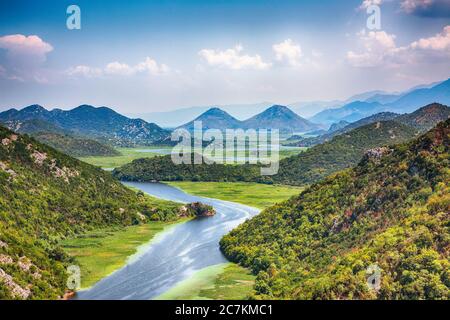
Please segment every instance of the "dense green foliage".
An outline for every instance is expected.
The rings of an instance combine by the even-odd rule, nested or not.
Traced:
[[[450,299],[450,293],[450,214],[450,119],[428,133],[408,143],[397,145],[393,149],[379,148],[369,151],[355,168],[343,171],[309,187],[298,196],[268,209],[235,229],[221,240],[221,248],[229,259],[251,268],[258,275],[255,286],[258,296],[264,298],[268,297],[302,299]],[[381,287],[377,290],[369,289],[367,267],[377,265],[381,270]]]
[[[16,120],[6,121],[3,125],[11,130],[21,134],[27,134],[35,138],[39,141],[48,145],[64,153],[75,157],[98,156],[117,156],[121,154],[110,146],[91,139],[76,136],[69,130],[65,130],[60,127],[46,121],[39,119],[31,119],[22,121]]]
[[[447,120],[450,116],[450,107],[437,103],[433,103],[417,110],[411,113],[402,115],[395,118],[395,121],[414,127],[423,132],[427,131],[434,127],[439,122]]]
[[[157,200],[131,190],[125,187],[108,173],[63,154],[26,136],[18,135],[0,126],[0,299],[10,298],[49,299],[60,297],[64,293],[66,275],[65,266],[71,261],[57,245],[60,240],[95,228],[132,225],[151,220],[176,220],[180,213],[179,204]]]
[[[415,136],[416,130],[410,127],[391,121],[384,121],[370,124],[353,130],[349,132],[335,137],[330,141],[313,147],[298,155],[281,160],[278,174],[270,178],[273,182],[292,185],[303,185],[318,181],[327,176],[340,170],[354,166],[362,157],[366,150],[386,145],[390,145],[409,140]]]
[[[121,154],[116,150],[114,148],[91,139],[73,137],[69,135],[63,135],[52,133],[47,133],[43,132],[34,135],[35,138],[41,142],[46,144],[64,153],[74,157],[102,156],[118,156]]]
[[[214,164],[210,165],[204,164],[186,164],[174,165],[170,156],[136,160],[115,170],[114,175],[121,179],[128,180],[149,181],[153,180],[164,181],[219,181],[234,182],[238,181],[249,182],[274,183],[293,185],[305,185],[318,180],[340,170],[353,166],[360,160],[366,150],[374,147],[398,143],[414,137],[416,130],[410,127],[391,121],[387,121],[368,125],[354,130],[346,134],[335,137],[332,141],[319,145],[297,155],[280,160],[279,173],[273,176],[261,176],[260,165],[228,165]]]

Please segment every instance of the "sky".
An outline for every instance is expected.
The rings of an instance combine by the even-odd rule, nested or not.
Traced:
[[[253,103],[267,101],[282,104],[304,101],[345,99],[354,94],[374,90],[393,92],[450,78],[450,0],[296,0],[227,0],[219,1],[189,0],[161,1],[151,0],[67,1],[63,0],[43,1],[1,0],[0,5],[0,111],[14,107],[19,108],[32,104],[39,104],[49,109],[57,108],[68,109],[83,104],[111,107],[122,113],[142,113],[168,111],[185,107]],[[80,10],[80,29],[69,29],[67,7],[77,5]],[[366,22],[373,17],[366,10],[375,7],[380,9],[379,29]]]

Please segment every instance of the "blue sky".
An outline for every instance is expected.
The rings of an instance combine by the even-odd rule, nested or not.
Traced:
[[[70,108],[84,103],[110,106],[121,112],[136,113],[171,110],[186,106],[261,102],[268,101],[285,104],[297,101],[343,99],[353,94],[376,89],[396,91],[450,77],[450,0],[440,0],[252,1],[136,1],[15,1],[0,2],[0,110],[37,103],[49,108]],[[367,15],[365,8],[373,3],[381,7],[381,29],[371,31],[366,28]],[[66,26],[66,8],[73,3],[81,8],[81,30],[68,30]]]

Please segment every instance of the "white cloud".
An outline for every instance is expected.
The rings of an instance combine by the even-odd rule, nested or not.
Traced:
[[[263,61],[260,55],[255,55],[253,56],[242,54],[243,48],[241,45],[238,45],[233,48],[223,51],[211,49],[203,49],[199,51],[199,55],[207,61],[208,65],[232,69],[232,70],[251,69],[263,70],[271,67],[271,63],[267,63]]]
[[[46,54],[52,51],[53,47],[48,43],[44,42],[41,38],[35,35],[26,36],[21,34],[16,34],[14,35],[7,35],[0,38],[0,48],[7,50],[7,54],[11,57],[20,56],[25,56],[34,58],[40,61],[46,61]]]
[[[384,3],[389,2],[396,2],[400,10],[401,11],[407,14],[430,17],[450,17],[450,0],[364,0],[358,8],[360,10],[365,10],[372,5],[376,5],[380,6]]]
[[[170,72],[170,68],[164,64],[159,64],[153,59],[147,56],[144,61],[137,64],[135,66],[131,66],[125,63],[121,63],[116,61],[107,64],[103,69],[99,68],[92,67],[84,65],[80,65],[73,67],[69,68],[66,72],[67,75],[72,76],[82,76],[88,78],[99,77],[107,75],[110,76],[130,76],[139,74],[162,75]]]
[[[142,62],[137,65],[134,69],[138,72],[147,72],[154,75],[158,75],[168,73],[170,70],[168,66],[164,64],[158,65],[157,62],[149,57],[146,57],[145,61]]]
[[[429,7],[433,4],[433,0],[403,0],[400,5],[402,10],[406,12],[407,13],[412,13],[416,11],[417,10],[421,10],[425,9]]]
[[[282,42],[274,45],[272,47],[276,55],[276,60],[281,61],[286,61],[289,65],[294,66],[300,66],[300,60],[302,56],[302,51],[301,46],[295,43],[291,39],[287,39]]]
[[[419,40],[412,43],[411,48],[415,49],[430,50],[441,51],[450,50],[450,25],[444,27],[442,32],[432,37],[427,38],[423,38]]]
[[[94,68],[84,65],[80,65],[75,67],[70,68],[65,72],[70,76],[82,76],[88,78],[92,78],[101,76],[103,73],[102,69],[98,68]]]
[[[423,38],[413,42],[405,46],[401,46],[397,47],[395,41],[395,35],[389,34],[383,31],[365,33],[365,32],[358,33],[359,37],[365,48],[363,52],[358,53],[351,51],[347,51],[347,60],[353,67],[365,67],[388,66],[417,63],[422,62],[432,62],[438,59],[444,59],[448,60],[450,57],[450,25],[445,27],[442,32],[431,37],[427,38]]]
[[[378,5],[378,6],[382,4],[383,2],[383,0],[364,0],[359,7],[360,10],[365,10],[369,7],[373,5]]]
[[[363,44],[365,51],[361,53],[356,53],[353,51],[349,51],[347,54],[347,59],[349,63],[353,66],[358,67],[373,67],[378,66],[384,63],[384,57],[396,48],[395,41],[395,35],[389,34],[384,31],[371,31],[367,33],[364,30],[357,34]]]
[[[135,73],[135,69],[129,66],[128,64],[120,63],[116,61],[117,62],[112,62],[106,65],[105,70],[104,70],[106,74],[113,75],[120,75],[127,76],[131,75]]]
[[[26,36],[21,34],[13,34],[0,37],[0,49],[5,50],[6,54],[1,75],[4,77],[15,80],[22,81],[30,80],[40,82],[46,82],[45,76],[43,76],[42,65],[46,60],[47,54],[53,50],[53,47],[48,43],[42,40],[39,36],[35,35]]]

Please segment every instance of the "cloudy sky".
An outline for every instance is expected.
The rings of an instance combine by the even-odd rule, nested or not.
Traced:
[[[0,110],[37,103],[49,108],[59,107],[65,109],[82,104],[105,105],[126,113],[166,111],[188,106],[262,102],[269,101],[284,104],[298,101],[344,99],[353,94],[371,90],[396,91],[450,77],[450,0],[329,0],[313,1],[229,0],[115,1],[39,1],[3,0],[0,4]],[[69,30],[66,25],[67,7],[75,3],[81,8],[81,30]],[[381,7],[381,30],[367,29],[367,7],[374,4]]]

